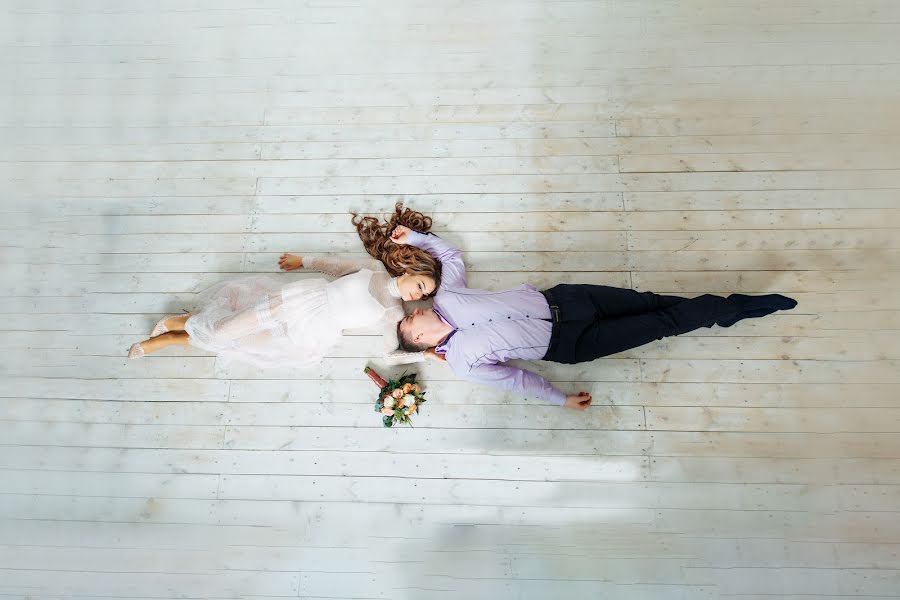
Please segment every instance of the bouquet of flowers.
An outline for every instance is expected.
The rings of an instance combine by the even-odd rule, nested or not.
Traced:
[[[420,386],[416,381],[416,374],[404,374],[398,379],[385,380],[371,368],[367,367],[363,370],[380,389],[375,405],[375,411],[383,414],[382,422],[385,427],[390,427],[396,424],[407,424],[411,426],[411,417],[426,400]]]

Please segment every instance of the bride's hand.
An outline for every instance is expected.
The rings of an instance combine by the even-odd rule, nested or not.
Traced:
[[[400,245],[404,245],[408,244],[408,240],[409,234],[412,230],[405,226],[401,225],[397,225],[392,232],[390,237],[393,242]]]
[[[427,360],[431,360],[439,362],[446,362],[446,356],[443,354],[439,354],[435,352],[435,348],[429,348],[424,351],[424,354]]]
[[[285,253],[279,257],[278,265],[281,270],[290,271],[303,267],[302,257],[291,254]]]

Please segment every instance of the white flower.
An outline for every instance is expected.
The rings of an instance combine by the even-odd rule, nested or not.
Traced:
[[[388,409],[393,409],[396,405],[396,404],[395,400],[391,397],[387,397],[384,401],[383,406]]]
[[[416,397],[412,394],[406,394],[403,398],[404,403],[406,406],[410,406],[416,402]]]

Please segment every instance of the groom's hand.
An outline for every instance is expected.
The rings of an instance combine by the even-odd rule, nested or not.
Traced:
[[[592,399],[591,395],[586,392],[581,392],[576,395],[567,395],[564,407],[577,410],[584,410],[591,405]]]
[[[405,226],[401,225],[397,225],[392,232],[390,237],[393,242],[400,245],[404,245],[408,244],[408,240],[409,234],[412,230]]]

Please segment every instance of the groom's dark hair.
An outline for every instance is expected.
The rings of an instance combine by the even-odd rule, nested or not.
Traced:
[[[398,322],[397,329],[398,338],[401,349],[407,352],[421,352],[429,348],[431,346],[426,343],[416,343],[414,340],[410,339],[404,331],[402,326],[404,321],[402,320]]]

